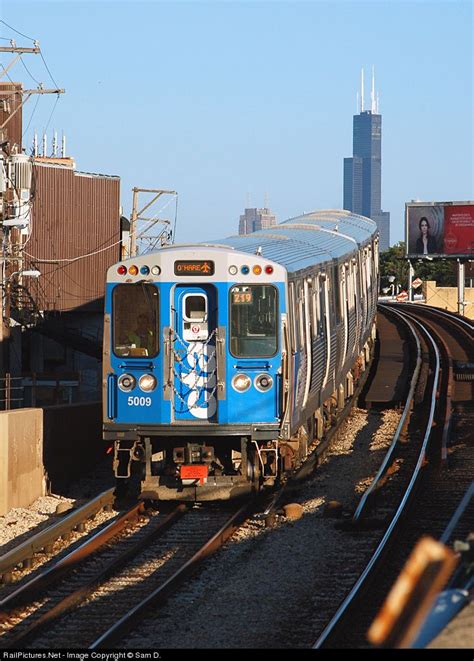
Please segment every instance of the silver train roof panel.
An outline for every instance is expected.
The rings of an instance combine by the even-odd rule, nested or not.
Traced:
[[[365,217],[342,210],[323,210],[313,212],[289,219],[278,225],[247,235],[237,235],[219,240],[219,244],[228,246],[237,250],[254,254],[261,249],[262,257],[280,263],[291,272],[298,271],[314,264],[339,259],[351,252],[358,246],[363,245],[373,237],[377,230],[375,222]]]

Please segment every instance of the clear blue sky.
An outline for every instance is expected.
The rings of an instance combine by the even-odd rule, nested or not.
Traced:
[[[471,2],[380,2],[234,2],[44,1],[2,0],[0,17],[25,35],[38,39],[53,77],[66,92],[57,105],[49,126],[50,141],[53,129],[66,131],[69,153],[75,157],[78,169],[119,175],[122,180],[122,203],[127,216],[130,210],[132,186],[175,189],[179,191],[178,241],[217,239],[235,232],[250,192],[251,206],[263,206],[265,192],[279,221],[316,208],[342,208],[343,158],[352,154],[352,124],[361,65],[366,69],[366,82],[374,63],[383,121],[382,148],[382,208],[391,212],[391,243],[403,239],[404,203],[411,200],[473,200],[473,6]],[[25,141],[29,147],[35,127],[40,134],[50,116],[55,97],[41,97]],[[34,77],[52,86],[41,59],[32,55],[23,58]],[[0,36],[16,39],[18,46],[31,43],[2,25]],[[11,76],[36,87],[18,62]],[[25,110],[25,127],[36,102],[31,98]],[[173,215],[170,207],[161,215]]]

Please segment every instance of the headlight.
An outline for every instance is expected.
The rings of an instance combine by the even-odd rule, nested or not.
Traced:
[[[272,388],[273,383],[273,379],[271,375],[264,373],[262,373],[255,378],[254,384],[256,389],[262,392],[267,391]]]
[[[124,392],[129,392],[135,388],[136,384],[136,380],[133,375],[127,374],[122,374],[118,380],[118,388]]]
[[[140,377],[139,382],[139,386],[142,391],[146,392],[150,392],[154,390],[157,384],[156,378],[152,375],[148,374],[145,374]]]
[[[250,388],[251,382],[250,377],[245,374],[238,374],[233,377],[232,382],[232,386],[236,391],[240,392],[244,392]]]

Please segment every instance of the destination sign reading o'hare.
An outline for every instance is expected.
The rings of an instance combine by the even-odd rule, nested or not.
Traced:
[[[214,262],[209,260],[179,260],[174,262],[174,274],[180,276],[210,276],[214,275],[215,269]]]

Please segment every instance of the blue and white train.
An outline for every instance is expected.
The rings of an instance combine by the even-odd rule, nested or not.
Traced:
[[[131,476],[139,473],[141,497],[157,500],[209,500],[234,498],[271,483],[303,461],[312,442],[322,437],[355,388],[370,359],[375,337],[375,318],[378,287],[378,237],[374,221],[346,211],[328,210],[308,213],[250,235],[230,237],[214,244],[173,245],[120,262],[108,270],[105,309],[103,370],[104,404],[104,439],[114,444],[114,471],[119,484],[125,485]]]

